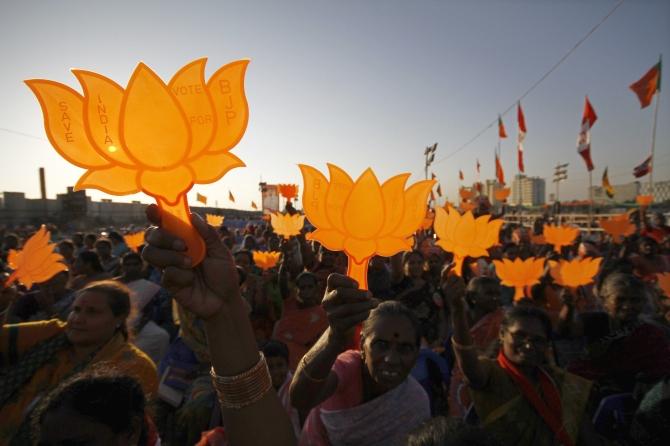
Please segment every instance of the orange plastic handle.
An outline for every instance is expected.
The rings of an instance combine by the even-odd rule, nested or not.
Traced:
[[[196,229],[191,222],[191,214],[185,194],[181,194],[176,205],[172,205],[162,199],[157,199],[157,203],[161,211],[161,227],[184,241],[187,247],[186,255],[191,258],[193,267],[197,265],[204,259],[206,252],[206,247],[204,241]]]

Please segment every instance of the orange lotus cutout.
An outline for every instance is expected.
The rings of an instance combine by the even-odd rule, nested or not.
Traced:
[[[276,266],[280,258],[281,254],[280,252],[272,251],[253,251],[253,259],[256,266],[260,268],[264,271],[266,271]]]
[[[291,200],[297,197],[298,193],[298,186],[295,184],[279,184],[278,187],[280,195],[290,201]]]
[[[496,200],[503,202],[505,202],[509,196],[511,192],[511,188],[500,188],[494,190],[494,196]]]
[[[22,250],[18,251],[11,249],[8,254],[8,265],[14,270],[4,284],[5,288],[9,286],[15,281],[19,281],[29,290],[34,284],[47,281],[59,272],[67,270],[67,266],[63,262],[63,258],[60,254],[53,252],[56,245],[50,242],[50,233],[43,224],[40,229],[31,237],[26,242]]]
[[[545,243],[553,245],[556,252],[560,254],[562,246],[570,246],[580,233],[578,228],[566,226],[544,225],[543,236],[544,234]]]
[[[87,170],[77,183],[75,189],[94,188],[113,195],[126,195],[142,191],[155,198],[162,211],[162,226],[184,239],[188,247],[187,253],[196,265],[204,257],[204,243],[191,224],[186,194],[195,183],[202,184],[215,182],[232,168],[244,166],[243,162],[229,152],[241,139],[247,127],[248,107],[244,91],[244,79],[248,60],[235,61],[220,68],[205,82],[206,57],[184,65],[166,85],[145,63],[138,64],[125,90],[108,78],[90,71],[73,70],[83,89],[83,96],[68,86],[54,81],[37,79],[25,81],[38,99],[42,108],[47,136],[58,153],[69,162]]]
[[[518,258],[513,261],[506,259],[493,261],[496,269],[496,275],[500,278],[503,285],[514,287],[515,291],[514,300],[517,301],[521,299],[525,296],[524,292],[525,288],[539,283],[541,277],[544,271],[544,258],[537,258],[531,257],[525,260]]]
[[[344,170],[332,164],[328,164],[330,181],[320,172],[311,166],[299,165],[304,181],[302,203],[306,217],[317,229],[309,235],[310,239],[316,240],[332,251],[344,251],[348,258],[348,275],[358,281],[360,288],[367,289],[367,271],[369,260],[375,255],[387,257],[412,248],[412,235],[420,226],[425,215],[428,196],[436,180],[425,180],[415,183],[405,190],[405,185],[410,174],[400,174],[392,177],[381,185],[371,169],[365,170],[355,182]]]
[[[570,261],[562,260],[558,261],[549,261],[550,269],[550,273],[556,283],[562,286],[570,288],[575,288],[592,283],[596,274],[598,273],[602,258],[586,258],[582,259],[574,259]]]
[[[434,224],[434,230],[439,239],[436,244],[445,250],[454,254],[455,272],[461,276],[463,263],[466,257],[481,257],[488,256],[488,249],[498,243],[499,232],[504,220],[498,219],[490,221],[490,214],[483,215],[475,219],[472,212],[468,211],[462,215],[452,208],[448,211],[438,207]]]
[[[661,289],[664,293],[666,297],[666,298],[670,298],[670,273],[666,272],[664,273],[659,273],[657,274],[658,284]]]
[[[624,237],[631,235],[636,231],[635,225],[630,222],[627,214],[623,214],[607,219],[600,219],[599,223],[602,229],[607,233],[611,235],[615,243],[621,242]]]
[[[646,207],[652,204],[653,200],[653,195],[637,195],[636,197],[636,201],[638,205],[642,207]]]
[[[288,214],[272,213],[270,217],[272,227],[275,233],[282,236],[284,239],[288,239],[292,236],[299,235],[304,225],[305,215],[296,214],[292,215]]]
[[[206,220],[208,224],[214,227],[218,227],[222,226],[225,219],[225,217],[223,216],[212,214],[206,214]]]
[[[123,237],[126,244],[129,248],[136,252],[138,251],[139,247],[143,245],[145,241],[144,232],[139,231],[141,232],[137,232],[124,235]]]
[[[464,200],[468,200],[472,199],[475,195],[475,191],[471,189],[469,190],[465,188],[461,187],[459,190],[459,194],[462,199]]]

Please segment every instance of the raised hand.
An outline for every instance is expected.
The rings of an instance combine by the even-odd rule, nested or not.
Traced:
[[[239,297],[238,275],[232,255],[219,238],[216,230],[205,222],[199,215],[192,214],[192,223],[206,243],[206,257],[196,268],[192,268],[190,258],[185,255],[186,245],[183,241],[157,226],[150,227],[145,234],[147,245],[142,253],[143,258],[149,263],[163,270],[162,284],[182,306],[204,320],[211,318],[221,311],[224,305]],[[150,205],[147,209],[147,216],[154,225],[160,224],[159,208],[155,205]]]
[[[450,309],[461,309],[464,307],[465,285],[464,280],[454,272],[453,265],[448,265],[443,268],[441,275],[441,280],[440,285],[445,297],[445,300]]]
[[[370,292],[363,290],[359,290],[356,281],[346,276],[333,273],[328,276],[325,296],[322,302],[322,306],[326,312],[330,329],[330,334],[335,340],[342,341],[347,341],[352,329],[368,318],[370,311],[377,306],[378,301],[372,298]]]

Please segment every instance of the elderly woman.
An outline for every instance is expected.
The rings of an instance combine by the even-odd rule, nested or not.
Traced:
[[[2,424],[0,431],[0,444],[29,444],[29,415],[41,397],[54,388],[66,378],[95,364],[105,363],[112,364],[119,372],[135,377],[140,382],[145,393],[149,397],[156,392],[158,383],[155,365],[147,356],[129,343],[126,322],[130,309],[129,291],[125,286],[113,281],[94,282],[80,291],[74,300],[67,324],[57,319],[46,321],[2,326],[0,333],[0,360],[2,380],[0,380],[0,417]]]
[[[585,413],[591,390],[591,382],[552,366],[546,361],[552,329],[550,319],[544,311],[536,307],[521,305],[508,310],[502,322],[499,337],[501,346],[496,359],[480,358],[469,329],[464,298],[465,288],[461,278],[450,275],[444,286],[451,312],[454,333],[452,341],[456,358],[471,392],[475,410],[484,427],[493,434],[502,445],[541,446],[559,443],[563,445],[590,444],[590,424]]]
[[[599,382],[602,394],[633,391],[638,376],[648,383],[654,382],[670,374],[670,345],[662,329],[641,319],[643,309],[647,303],[647,289],[642,280],[630,274],[612,273],[603,280],[599,293],[608,316],[609,331],[605,322],[604,332],[589,344],[587,357],[570,365],[571,372]]]
[[[413,313],[400,303],[391,301],[383,303],[371,311],[375,303],[365,291],[358,290],[355,281],[333,273],[328,279],[327,293],[322,304],[328,316],[329,327],[314,347],[303,357],[291,386],[291,401],[298,410],[305,412],[311,409],[305,423],[299,444],[321,446],[334,444],[403,445],[408,433],[430,417],[429,400],[423,388],[409,374],[415,363],[419,349],[419,327]],[[365,321],[361,333],[360,350],[346,350],[348,335],[361,321]]]

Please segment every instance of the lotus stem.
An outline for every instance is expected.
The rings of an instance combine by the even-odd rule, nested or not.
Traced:
[[[17,280],[18,274],[17,270],[14,270],[3,284],[3,288],[6,288],[12,285],[13,282]]]
[[[359,286],[359,289],[364,290],[368,290],[367,275],[368,267],[369,263],[369,259],[364,259],[362,262],[358,263],[350,256],[348,259],[348,265],[347,276],[357,281]]]
[[[515,302],[524,298],[525,296],[524,290],[524,286],[518,286],[520,287],[515,287],[515,293],[513,298],[514,302]]]
[[[197,230],[191,223],[191,214],[185,193],[179,196],[176,204],[171,204],[161,198],[157,198],[157,203],[161,211],[161,226],[170,233],[182,239],[185,243],[187,247],[186,255],[190,257],[192,261],[192,266],[196,266],[204,259],[206,251],[204,242]]]
[[[455,265],[454,270],[456,274],[460,277],[462,277],[462,272],[464,261],[464,257],[458,255],[454,255],[454,261]]]

